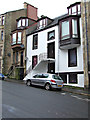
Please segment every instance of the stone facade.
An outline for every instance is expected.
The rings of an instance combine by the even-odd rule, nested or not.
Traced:
[[[12,31],[19,29],[17,27],[17,19],[21,18],[19,17],[23,17],[31,19],[33,18],[31,17],[36,18],[33,20],[30,21],[32,22],[29,21],[31,25],[37,18],[37,8],[36,8],[33,6],[25,2],[24,4],[24,8],[22,9],[17,10],[4,13],[5,14],[0,15],[0,21],[1,19],[0,24],[2,20],[2,16],[4,16],[4,25],[0,25],[0,51],[2,51],[2,57],[0,54],[0,72],[4,74],[5,75],[7,75],[10,71],[11,66],[12,68],[13,62],[13,51],[11,43],[12,39]],[[23,32],[23,36],[22,38],[24,46],[23,50],[24,48],[23,56],[24,66],[23,66],[25,70],[25,58],[26,54],[25,56],[26,40],[26,32],[25,28],[24,30],[21,28],[20,28]],[[14,78],[16,76],[17,76],[18,79],[18,76],[17,75],[19,72],[17,73],[17,71],[20,71],[16,68],[15,67],[15,71],[13,73]],[[34,13],[36,11],[35,16],[33,13],[33,17],[32,14],[30,11],[33,9],[34,9]],[[3,29],[3,42],[1,39],[1,32]],[[20,62],[20,55],[22,51],[22,48],[19,52],[19,56],[18,59]],[[16,73],[16,75],[14,74]]]
[[[26,9],[23,9],[15,11],[5,13],[5,18],[4,33],[4,51],[3,66],[3,73],[6,74],[7,74],[11,64],[13,63],[11,63],[12,59],[11,52],[12,54],[11,43],[11,35],[10,35],[12,30],[16,29],[16,19],[21,16],[26,16]]]
[[[89,88],[90,86],[90,1],[82,0],[81,5],[81,9],[82,15],[81,13],[82,20],[83,34],[83,52],[84,50],[83,54],[84,58],[83,56],[84,62],[84,82],[85,88]]]

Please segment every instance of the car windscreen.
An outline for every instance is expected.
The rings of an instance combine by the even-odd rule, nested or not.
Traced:
[[[60,76],[56,75],[52,75],[53,79],[60,80],[62,80]]]

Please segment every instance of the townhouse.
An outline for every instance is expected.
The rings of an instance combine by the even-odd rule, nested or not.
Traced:
[[[84,78],[83,59],[83,37],[82,28],[81,9],[81,3],[79,2],[77,2],[67,7],[68,13],[64,15],[58,17],[54,19],[51,19],[45,16],[43,16],[39,19],[38,19],[36,27],[37,27],[35,30],[31,31],[31,29],[28,29],[27,32],[27,51],[26,58],[27,56],[26,65],[27,75],[29,75],[31,76],[36,73],[54,73],[59,75],[63,78],[64,82],[65,85],[69,85],[73,86],[84,87]]]
[[[25,56],[26,39],[26,34],[25,30],[38,19],[37,15],[38,9],[35,7],[25,2],[24,3],[24,8],[22,9],[11,11],[5,13],[1,15],[0,16],[0,47],[0,53],[3,51],[2,54],[2,59],[1,57],[1,53],[0,56],[0,69],[3,74],[8,75],[8,77],[19,79],[22,79],[24,74],[25,74],[25,59],[24,61],[26,54]]]

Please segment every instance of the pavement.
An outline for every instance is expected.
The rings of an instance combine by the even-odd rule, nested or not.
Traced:
[[[90,89],[86,89],[77,87],[65,86],[62,88],[62,92],[63,91],[76,94],[80,95],[84,95],[89,97],[90,99]],[[5,78],[5,81],[12,82],[16,83],[25,84],[23,80],[18,80]]]

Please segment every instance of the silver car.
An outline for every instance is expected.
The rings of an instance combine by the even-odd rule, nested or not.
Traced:
[[[46,90],[50,90],[52,88],[56,88],[61,90],[63,86],[63,81],[61,77],[59,76],[58,75],[45,73],[46,74],[37,74],[35,75],[31,78],[24,79],[25,82],[27,86],[34,85],[43,86]]]

